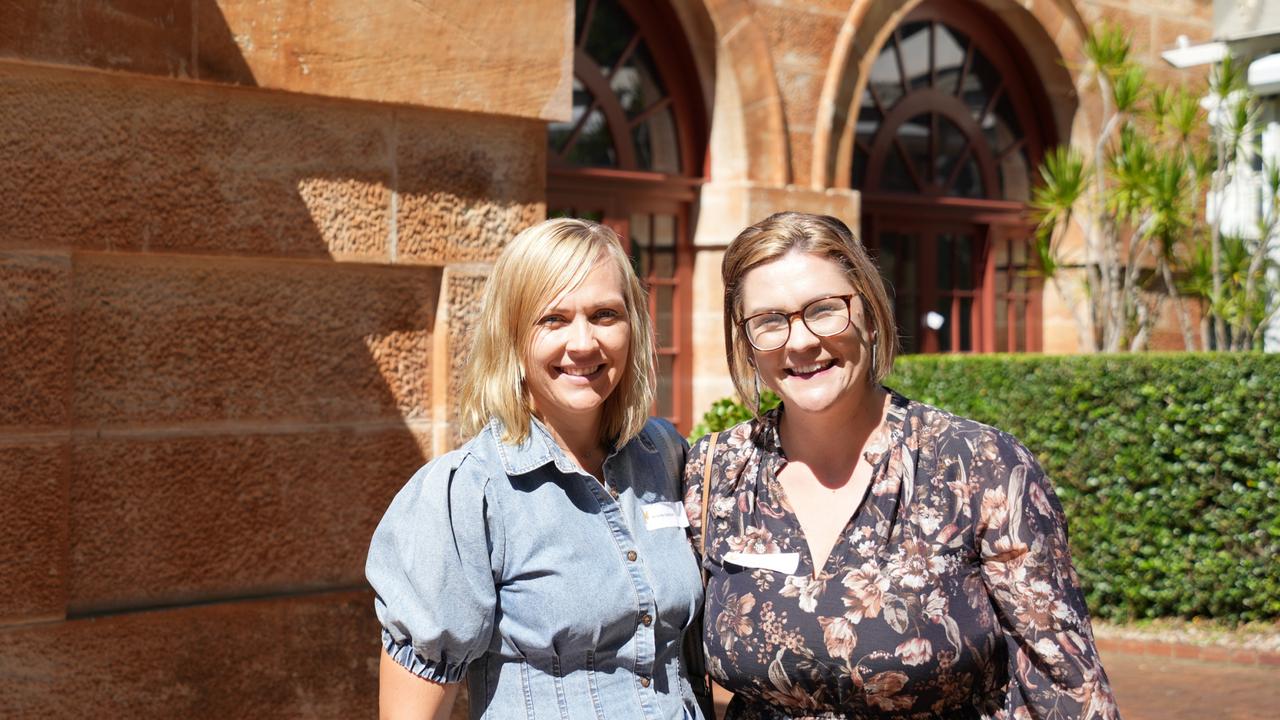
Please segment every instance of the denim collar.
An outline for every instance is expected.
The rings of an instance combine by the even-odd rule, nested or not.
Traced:
[[[497,448],[505,472],[510,475],[518,475],[530,472],[549,463],[554,463],[557,469],[564,473],[586,474],[584,470],[578,466],[556,442],[545,425],[535,417],[530,416],[530,432],[523,442],[515,445],[504,441],[505,427],[496,417],[491,419],[487,427]],[[606,455],[606,461],[619,451],[615,444]]]

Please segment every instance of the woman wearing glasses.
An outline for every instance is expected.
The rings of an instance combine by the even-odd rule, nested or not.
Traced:
[[[1099,661],[1081,591],[1069,557],[1064,516],[1050,484],[1033,456],[1015,438],[992,428],[907,399],[881,386],[896,355],[893,312],[877,270],[844,223],[830,217],[783,212],[746,229],[728,247],[723,262],[726,350],[735,386],[758,416],[692,448],[686,470],[686,507],[708,576],[704,638],[710,675],[735,695],[726,716],[735,720],[900,717],[993,718],[1118,718],[1109,683]],[[779,409],[758,414],[760,387],[773,389],[783,401]]]

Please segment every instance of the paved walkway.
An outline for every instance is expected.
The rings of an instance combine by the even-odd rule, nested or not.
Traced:
[[[1104,650],[1101,654],[1104,666],[1111,680],[1122,716],[1126,720],[1271,720],[1280,717],[1280,665],[1250,665],[1159,657]]]

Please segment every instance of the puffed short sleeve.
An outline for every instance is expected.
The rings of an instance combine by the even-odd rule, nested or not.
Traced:
[[[442,683],[458,682],[464,677],[468,664],[488,650],[494,629],[496,582],[502,567],[503,532],[488,473],[475,457],[452,452],[435,460],[417,472],[395,497],[372,537],[365,573],[375,592],[375,611],[381,624],[384,649],[395,661],[419,677]]]

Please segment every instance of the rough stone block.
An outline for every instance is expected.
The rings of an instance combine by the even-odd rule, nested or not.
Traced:
[[[545,124],[528,121],[471,117],[435,112],[404,110],[397,114],[397,164],[398,170],[397,261],[438,264],[494,259],[517,232],[545,217]]]
[[[358,586],[363,583],[363,567],[372,531],[395,493],[428,458],[429,436],[390,422],[377,427],[251,434],[246,431],[226,435],[76,438],[71,499],[69,606],[73,614],[192,602],[211,599]]]
[[[66,605],[68,514],[69,445],[65,442],[42,442],[14,445],[0,444],[0,624],[62,618]]]
[[[753,15],[767,34],[776,65],[798,67],[818,73],[825,73],[838,34],[844,18],[835,14],[810,12],[807,8],[798,5],[782,6],[759,4],[753,8]]]
[[[120,254],[77,255],[75,299],[77,350],[74,370],[76,423],[82,426],[276,420],[312,423],[375,418],[425,417],[429,414],[430,340],[440,282],[440,269]]]
[[[71,317],[69,312],[71,265],[68,255],[58,253],[44,254],[0,251],[0,428],[7,426],[63,426],[70,418]]]
[[[372,593],[362,591],[212,605],[0,629],[0,716],[8,718],[56,718],[89,716],[107,718],[335,718],[374,717],[377,705],[378,626],[372,610]]]
[[[234,67],[234,53],[226,44],[229,35],[255,85],[303,93],[551,120],[567,120],[571,109],[573,4],[564,0],[474,0],[470,2],[422,3],[411,0],[382,0],[376,3],[354,3],[343,0],[317,0],[264,3],[259,0],[221,0],[205,13],[220,21],[200,25],[201,79],[218,80],[217,69],[231,67],[230,82],[244,82],[244,71]],[[211,59],[204,61],[204,48],[210,48]]]
[[[442,451],[456,447],[467,440],[462,431],[458,400],[464,380],[464,372],[468,362],[472,330],[477,323],[489,274],[487,266],[456,266],[446,270],[441,318],[447,326],[436,346],[436,373],[432,385],[442,390],[435,395],[439,400],[435,409],[436,424],[446,430],[444,437],[437,439],[436,451]]]
[[[0,24],[0,57],[176,77],[190,77],[193,42],[192,2],[156,2],[152,0],[81,0],[77,2],[44,2],[27,0],[5,3],[3,11],[4,22]],[[211,5],[214,0],[199,0]]]
[[[6,147],[6,172],[0,175],[0,246],[40,247],[72,245],[86,249],[341,257],[386,262],[389,258],[392,109],[231,89],[201,87],[152,79],[0,64],[0,146]]]

